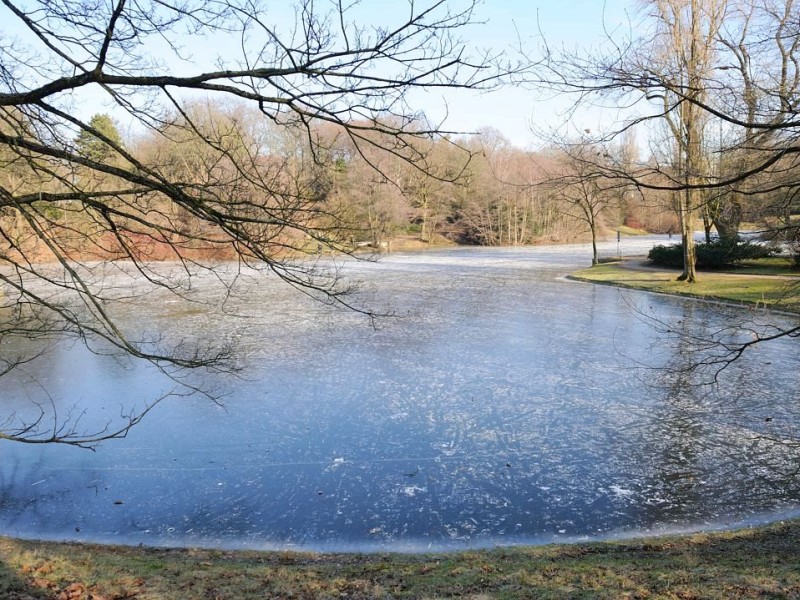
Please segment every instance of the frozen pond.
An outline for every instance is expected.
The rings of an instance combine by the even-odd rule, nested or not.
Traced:
[[[147,544],[331,550],[423,550],[556,541],[718,526],[782,517],[800,508],[800,450],[786,444],[800,438],[799,356],[790,341],[762,346],[729,369],[717,387],[668,384],[656,373],[635,368],[635,359],[661,364],[675,359],[630,307],[635,304],[664,318],[699,328],[714,326],[721,308],[695,302],[567,281],[562,275],[589,260],[586,246],[557,248],[445,250],[421,254],[394,254],[377,263],[348,264],[347,273],[364,283],[374,302],[397,313],[373,329],[363,317],[314,303],[266,276],[252,284],[245,297],[230,299],[228,318],[181,305],[165,294],[126,306],[122,319],[172,335],[182,333],[199,346],[221,338],[234,338],[246,371],[243,378],[220,378],[224,407],[200,397],[174,398],[163,403],[125,440],[108,442],[95,453],[68,447],[34,447],[0,441],[0,533],[13,536]],[[22,406],[44,384],[62,412],[75,404],[101,416],[163,393],[168,383],[145,368],[64,344],[35,366],[2,380],[4,403]],[[622,252],[644,252],[653,240],[623,241]]]

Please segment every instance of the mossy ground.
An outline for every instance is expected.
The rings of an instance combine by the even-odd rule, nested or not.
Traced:
[[[415,555],[303,554],[161,549],[66,544],[0,539],[0,597],[12,600],[55,598],[74,600],[135,598],[139,600],[273,598],[471,598],[475,599],[562,598],[800,598],[800,522],[791,522],[754,529],[679,537],[654,538],[620,542],[501,549],[447,554]]]

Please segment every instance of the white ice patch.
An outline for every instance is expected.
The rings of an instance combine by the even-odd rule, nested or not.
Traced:
[[[424,487],[416,486],[415,484],[410,486],[405,486],[402,491],[405,496],[410,497],[414,497],[419,492],[423,492],[428,490]]]
[[[635,493],[629,489],[623,488],[617,485],[610,485],[609,489],[615,496],[620,497],[630,497]]]

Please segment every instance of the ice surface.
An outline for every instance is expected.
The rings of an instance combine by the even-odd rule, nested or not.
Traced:
[[[96,452],[0,443],[0,532],[10,535],[172,545],[370,550],[446,548],[603,537],[631,531],[658,531],[724,524],[790,512],[798,508],[798,358],[790,341],[764,345],[731,368],[716,387],[695,387],[637,367],[637,363],[665,364],[678,359],[680,349],[658,339],[630,306],[643,306],[661,318],[712,329],[725,315],[711,305],[566,281],[563,274],[589,260],[585,245],[558,248],[456,249],[417,254],[393,254],[376,263],[346,262],[345,273],[365,283],[357,298],[394,314],[373,327],[360,315],[314,303],[264,274],[245,277],[221,313],[213,309],[218,288],[201,277],[191,290],[201,302],[188,305],[163,292],[114,308],[122,320],[145,336],[157,333],[204,347],[226,339],[235,342],[245,377],[216,376],[213,383],[226,393],[221,407],[201,397],[175,398],[159,406],[127,439],[106,444]],[[82,346],[65,344],[4,382],[4,403],[23,408],[44,385],[61,410],[77,404],[98,421],[162,393],[171,384],[144,365],[89,353]],[[622,242],[622,253],[644,252],[653,239]]]

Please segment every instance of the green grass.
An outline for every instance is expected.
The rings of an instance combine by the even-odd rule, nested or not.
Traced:
[[[0,597],[8,599],[37,598],[166,600],[264,598],[463,598],[484,599],[549,598],[775,598],[800,597],[800,523],[793,522],[756,529],[609,543],[513,548],[446,554],[414,555],[300,554],[157,549],[34,542],[0,538]]]
[[[755,274],[785,276],[800,276],[800,270],[791,258],[780,257],[772,257],[763,259],[743,261],[739,266],[725,271],[726,272],[738,274]]]
[[[766,259],[762,261],[752,261],[741,268],[727,272],[698,272],[698,280],[693,284],[677,281],[677,272],[670,270],[640,270],[627,268],[618,263],[601,264],[572,274],[575,279],[655,292],[763,306],[800,313],[800,280],[790,277],[775,276],[778,270],[782,276],[788,274],[778,259]]]
[[[621,235],[628,236],[636,236],[649,235],[649,232],[641,229],[638,229],[622,225],[616,227],[614,231],[618,231]]]

